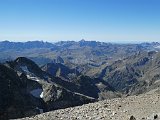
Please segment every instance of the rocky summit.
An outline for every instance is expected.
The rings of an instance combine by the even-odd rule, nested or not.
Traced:
[[[106,100],[94,103],[90,103],[85,105],[58,110],[53,111],[34,116],[21,119],[17,119],[20,120],[160,120],[160,96],[159,91],[160,90],[156,91],[137,96],[130,96],[126,98],[117,98],[110,100]]]

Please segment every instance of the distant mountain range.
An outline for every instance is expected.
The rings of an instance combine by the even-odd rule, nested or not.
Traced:
[[[131,55],[135,54],[138,51],[142,51],[159,50],[160,46],[158,42],[149,43],[133,44],[116,44],[100,42],[92,41],[88,41],[82,40],[78,42],[72,41],[63,41],[52,44],[54,43],[52,43],[40,41],[17,42],[13,42],[5,41],[0,42],[0,61],[3,62],[7,60],[13,60],[21,56],[27,57],[35,61],[38,65],[43,65],[49,62],[55,62],[59,56],[62,58],[65,63],[70,62],[68,63],[75,64],[83,65],[87,63],[88,63],[94,66],[98,66],[110,59],[120,59],[125,57]]]
[[[5,50],[12,49],[19,50],[26,49],[41,48],[51,48],[55,46],[52,44],[52,43],[40,41],[35,41],[21,42],[13,42],[7,41],[3,41],[1,42],[0,43],[0,50]]]

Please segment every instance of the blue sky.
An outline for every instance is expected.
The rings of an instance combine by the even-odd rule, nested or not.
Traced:
[[[111,42],[141,42],[145,41],[147,42],[156,41],[160,41],[160,0],[0,0],[0,40],[22,41],[33,40],[38,40],[51,41],[53,42],[63,40],[81,40],[81,39],[102,41]]]

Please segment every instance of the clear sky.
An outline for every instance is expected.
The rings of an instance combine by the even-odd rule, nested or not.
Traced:
[[[0,41],[5,40],[17,41],[38,40],[51,41],[53,42],[63,40],[80,40],[83,38],[87,40],[92,40],[112,42],[125,42],[160,41],[160,0],[0,0]]]

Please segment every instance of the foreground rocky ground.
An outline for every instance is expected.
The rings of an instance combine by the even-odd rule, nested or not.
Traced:
[[[21,119],[22,120],[78,120],[76,119],[81,120],[160,120],[160,94],[156,92],[152,92],[138,96],[132,96],[125,98],[118,98],[109,100],[99,101],[101,102],[92,103],[76,107],[68,108],[45,113],[31,117],[29,117]]]

